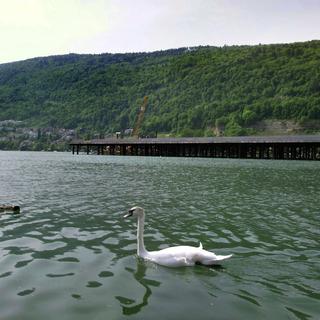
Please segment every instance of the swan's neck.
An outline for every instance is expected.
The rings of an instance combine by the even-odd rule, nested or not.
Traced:
[[[145,249],[144,242],[144,214],[138,217],[137,228],[137,255],[141,257],[143,257],[147,254],[147,250]]]

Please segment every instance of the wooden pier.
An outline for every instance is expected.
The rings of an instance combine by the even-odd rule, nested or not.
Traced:
[[[75,140],[70,143],[73,154],[86,153],[86,154],[111,155],[140,156],[186,157],[236,158],[251,159],[275,159],[298,160],[320,160],[320,135],[304,135],[302,136],[255,136],[233,137],[193,138],[172,138],[118,139],[114,138],[106,139],[84,140]]]

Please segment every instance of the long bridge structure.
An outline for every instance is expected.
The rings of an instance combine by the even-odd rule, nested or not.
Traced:
[[[77,154],[81,153],[103,155],[144,156],[181,157],[200,157],[223,158],[264,159],[310,160],[320,160],[320,135],[289,135],[287,136],[253,136],[231,137],[205,137],[183,138],[115,138],[84,140],[73,140],[70,144],[73,154]]]

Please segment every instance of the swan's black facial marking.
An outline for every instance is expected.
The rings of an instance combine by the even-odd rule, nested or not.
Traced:
[[[133,215],[134,209],[130,209],[126,215],[123,217],[126,218],[131,217]]]

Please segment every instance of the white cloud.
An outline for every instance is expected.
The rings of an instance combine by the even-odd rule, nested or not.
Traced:
[[[108,21],[107,19],[109,11],[105,1],[54,0],[12,0],[8,1],[0,0],[0,56],[2,61],[20,59],[34,56],[67,53],[86,39],[93,37],[100,33],[106,32],[108,28]]]
[[[204,45],[245,44],[302,41],[320,38],[320,25],[319,21],[320,5],[319,0],[154,0],[0,0],[0,63],[38,56],[75,52],[84,53],[149,51],[186,46]]]

